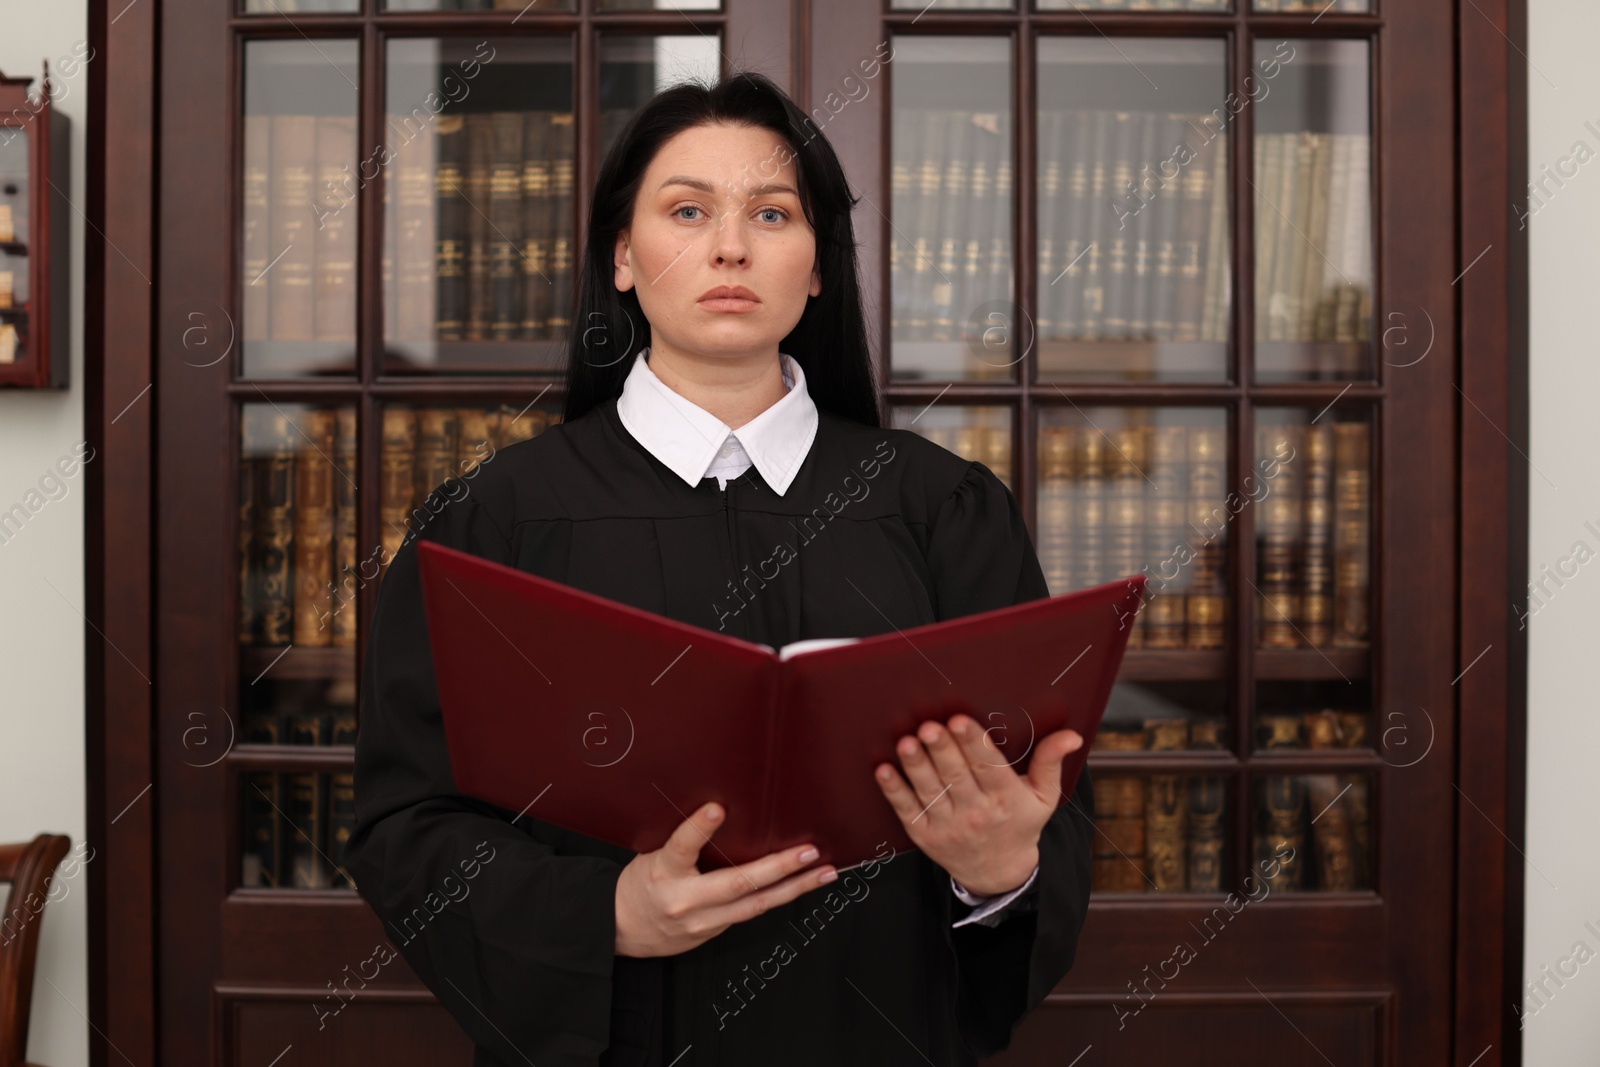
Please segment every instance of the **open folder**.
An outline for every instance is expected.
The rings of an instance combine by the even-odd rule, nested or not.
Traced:
[[[1144,576],[954,619],[862,638],[808,640],[773,649],[657,615],[431,542],[418,542],[419,563],[437,685],[451,766],[459,791],[513,811],[639,852],[657,849],[698,806],[715,800],[725,808],[725,820],[699,857],[702,871],[745,862],[809,840],[841,871],[879,856],[885,842],[899,852],[913,847],[873,776],[879,762],[899,765],[893,746],[922,722],[966,711],[985,729],[985,758],[1024,773],[1036,740],[1069,727],[1086,740],[1063,764],[1061,804],[1072,794],[1109,696],[1143,592]]]

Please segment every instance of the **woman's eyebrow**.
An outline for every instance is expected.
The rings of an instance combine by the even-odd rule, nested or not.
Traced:
[[[672,185],[684,185],[708,194],[714,194],[718,191],[712,183],[688,176],[681,175],[670,177],[661,183],[661,190]],[[778,193],[785,193],[798,196],[797,191],[790,185],[779,183],[764,183],[745,190],[745,196],[749,198]]]

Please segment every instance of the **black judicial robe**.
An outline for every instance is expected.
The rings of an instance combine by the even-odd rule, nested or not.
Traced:
[[[966,1065],[1007,1045],[1012,1029],[1070,968],[1089,898],[1092,798],[1087,773],[1043,829],[1036,886],[995,927],[950,925],[971,910],[953,894],[947,873],[921,852],[880,849],[880,858],[677,956],[641,959],[614,955],[617,875],[635,854],[456,792],[442,732],[414,544],[408,541],[389,566],[367,642],[354,770],[358,825],[347,850],[347,868],[399,951],[477,1045],[474,1065],[918,1065]],[[533,439],[500,449],[471,473],[435,489],[417,535],[669,617],[775,647],[806,638],[872,635],[1048,596],[1047,587],[1016,500],[992,472],[905,430],[871,428],[822,412],[816,438],[786,494],[777,495],[753,467],[722,490],[711,476],[691,488],[627,433],[612,400]]]

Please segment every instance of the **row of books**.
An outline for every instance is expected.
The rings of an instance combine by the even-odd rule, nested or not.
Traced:
[[[443,114],[420,126],[412,117],[391,117],[390,130],[401,146],[384,198],[390,239],[383,250],[387,337],[401,342],[559,340],[569,325],[573,280],[572,217],[575,138],[572,112],[531,110]]]
[[[1105,432],[1092,425],[1043,426],[1039,443],[1039,482],[1037,508],[1037,553],[1052,595],[1089,587],[1141,572],[1147,573],[1147,599],[1137,616],[1128,647],[1160,649],[1218,649],[1224,647],[1227,598],[1223,567],[1229,513],[1225,507],[1226,433],[1222,425],[1154,426],[1144,423],[1127,423]]]
[[[1259,713],[1255,723],[1255,743],[1258,749],[1299,748],[1369,748],[1371,715],[1367,712],[1318,708],[1301,711],[1277,711]],[[1226,719],[1219,716],[1198,716],[1191,719],[1147,719],[1141,725],[1107,719],[1096,736],[1092,749],[1096,751],[1143,751],[1177,749],[1228,749]]]
[[[308,889],[355,886],[343,864],[346,846],[356,824],[352,771],[332,772],[252,772],[241,778],[243,828],[240,881],[242,887]],[[242,739],[256,744],[354,745],[357,721],[353,703],[326,709],[246,713]]]
[[[499,408],[387,408],[383,415],[380,461],[380,526],[384,567],[428,514],[422,507],[430,492],[451,477],[469,478],[476,464],[490,461],[494,450],[536,436],[561,419],[556,413],[527,408],[520,411],[505,405]]]
[[[353,647],[356,639],[355,596],[361,585],[376,578],[423,516],[416,511],[429,492],[452,476],[463,477],[500,447],[538,435],[555,416],[534,409],[519,411],[511,406],[414,409],[394,406],[384,409],[380,499],[381,543],[365,560],[357,552],[356,415],[354,407],[313,407],[291,412],[274,405],[244,406],[238,508],[240,604],[238,642],[247,646]]]
[[[1118,892],[1221,892],[1227,778],[1213,775],[1127,775],[1093,774],[1097,836],[1092,852],[1092,883],[1095,890]],[[1265,775],[1257,781],[1251,847],[1254,862],[1278,859],[1277,873],[1266,879],[1274,891],[1345,891],[1370,887],[1370,777],[1366,774]],[[1108,751],[1222,748],[1222,719],[1154,719],[1133,731],[1104,730],[1096,737],[1095,750]],[[1367,745],[1367,718],[1363,713],[1322,711],[1306,715],[1263,716],[1271,747],[1290,747],[1303,732],[1313,748],[1355,748]]]
[[[1040,151],[1037,328],[1041,340],[1226,341],[1229,334],[1229,198],[1227,138],[1212,115],[1098,110],[1042,110],[1039,114]]]
[[[355,343],[356,302],[358,129],[356,115],[245,114],[242,219],[243,340],[326,341]]]
[[[929,414],[927,418],[918,419],[920,425],[907,423],[902,428],[910,429],[958,456],[983,463],[1009,488],[1011,487],[1011,461],[1012,443],[1009,422],[987,422],[982,414],[958,425],[937,425]]]
[[[1292,455],[1270,480],[1257,523],[1257,641],[1260,648],[1338,647],[1363,648],[1369,644],[1369,546],[1371,517],[1370,430],[1367,422],[1321,422],[1258,427],[1257,454],[1262,457]]]
[[[1315,341],[1362,342],[1369,340],[1372,309],[1372,236],[1370,139],[1367,135],[1301,131],[1257,134],[1254,158],[1256,249],[1256,341],[1310,342]]]
[[[1169,775],[1134,776],[1092,773],[1097,830],[1092,848],[1092,888],[1097,891],[1126,892],[1218,892],[1223,883],[1224,820],[1228,788],[1226,777]],[[1150,720],[1134,731],[1101,730],[1092,748],[1101,751],[1146,749],[1224,749],[1225,722],[1219,718]]]

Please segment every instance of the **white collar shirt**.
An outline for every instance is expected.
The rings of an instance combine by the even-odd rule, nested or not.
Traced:
[[[716,477],[721,488],[754,466],[769,486],[780,496],[786,492],[814,442],[819,422],[818,410],[807,391],[804,372],[791,356],[780,353],[780,366],[787,391],[783,397],[736,430],[666,385],[648,368],[648,347],[637,354],[617,402],[617,412],[624,426],[649,452],[693,487],[707,477]]]

